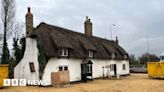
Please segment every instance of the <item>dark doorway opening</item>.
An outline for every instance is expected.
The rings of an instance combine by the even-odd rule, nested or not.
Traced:
[[[91,60],[84,60],[81,64],[81,81],[86,82],[88,81],[86,80],[92,80],[93,78],[92,73],[92,69],[93,71],[92,66],[93,64]]]
[[[117,67],[115,63],[114,65],[114,74],[116,77],[117,73]]]

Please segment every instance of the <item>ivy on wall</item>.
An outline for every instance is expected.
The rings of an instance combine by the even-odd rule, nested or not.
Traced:
[[[37,46],[39,53],[38,57],[39,67],[39,77],[41,80],[44,73],[44,70],[46,66],[46,65],[48,62],[49,58],[46,56],[43,46],[39,40],[38,38],[37,41]]]

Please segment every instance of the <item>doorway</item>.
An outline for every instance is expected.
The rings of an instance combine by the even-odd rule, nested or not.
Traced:
[[[117,66],[118,65],[114,64],[114,74],[116,77],[117,73]]]
[[[86,80],[92,80],[93,79],[92,72],[93,68],[92,70],[92,64],[93,64],[91,60],[84,60],[81,64],[81,81],[86,82],[88,81]]]

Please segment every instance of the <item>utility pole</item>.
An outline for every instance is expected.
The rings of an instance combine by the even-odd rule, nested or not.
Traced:
[[[112,34],[112,26],[117,26],[114,24],[110,24],[110,31],[111,41],[113,39]]]

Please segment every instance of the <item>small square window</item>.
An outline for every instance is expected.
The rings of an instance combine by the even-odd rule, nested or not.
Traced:
[[[66,66],[64,66],[64,71],[67,71],[68,69],[68,67]]]
[[[61,56],[68,56],[68,49],[62,49],[61,52]]]
[[[30,69],[31,72],[35,72],[35,67],[33,62],[31,62],[29,63]]]
[[[63,67],[61,65],[59,68],[59,71],[62,71],[63,69]]]
[[[67,71],[68,70],[68,66],[59,66],[59,71]]]

